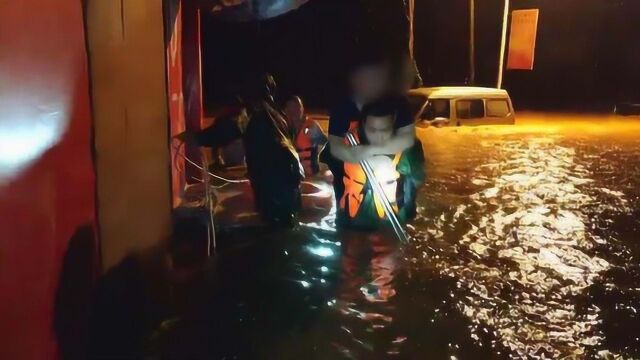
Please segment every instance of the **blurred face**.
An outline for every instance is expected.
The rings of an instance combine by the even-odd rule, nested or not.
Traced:
[[[365,134],[368,140],[371,145],[383,145],[392,137],[394,129],[393,125],[393,117],[391,116],[375,117],[377,116],[368,116],[364,128]]]
[[[389,89],[389,71],[387,66],[383,65],[373,65],[369,66],[363,67],[353,73],[351,81],[352,91],[356,97],[363,101],[368,101],[376,99],[383,95]]]
[[[288,120],[297,125],[302,121],[304,113],[304,107],[302,102],[300,98],[296,97],[289,100],[285,105],[284,111],[286,116]]]

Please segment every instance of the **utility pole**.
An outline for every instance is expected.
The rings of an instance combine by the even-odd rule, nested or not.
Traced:
[[[469,26],[470,26],[469,35],[469,85],[475,85],[475,70],[476,72],[475,63],[475,0],[469,0],[469,15],[470,19]]]
[[[415,0],[409,0],[404,4],[407,10],[407,14],[409,25],[409,48],[410,56],[413,61],[414,57],[414,20],[415,4]]]
[[[409,28],[409,41],[408,45],[409,49],[409,53],[412,69],[414,74],[413,85],[419,87],[423,85],[423,82],[415,59],[414,48],[414,28],[415,0],[403,0],[406,11]]]
[[[504,10],[502,28],[501,44],[500,51],[498,73],[497,84],[496,88],[502,88],[504,67],[504,61],[506,45],[506,38],[508,21],[509,11],[510,6],[509,5],[509,0],[505,0],[504,5]]]

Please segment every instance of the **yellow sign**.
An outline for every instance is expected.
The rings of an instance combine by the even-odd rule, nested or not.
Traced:
[[[511,69],[532,70],[534,62],[537,28],[539,12],[538,9],[529,9],[525,10],[517,10],[512,12],[512,18],[507,65],[507,69]]]

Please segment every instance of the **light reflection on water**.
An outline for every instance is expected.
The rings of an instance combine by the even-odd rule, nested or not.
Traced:
[[[422,193],[420,214],[415,225],[417,230],[413,243],[405,252],[415,277],[430,271],[455,280],[457,289],[452,293],[456,309],[470,320],[469,336],[479,344],[505,350],[509,357],[538,359],[571,357],[580,358],[629,356],[625,349],[608,349],[599,303],[584,300],[592,286],[603,284],[602,275],[612,268],[626,268],[629,262],[609,263],[617,259],[607,252],[610,241],[623,242],[636,239],[612,238],[615,217],[628,216],[638,209],[638,201],[631,204],[627,197],[634,195],[628,191],[640,184],[636,168],[640,166],[640,138],[633,135],[640,129],[638,122],[622,123],[608,120],[566,121],[555,119],[551,122],[532,122],[513,127],[490,127],[419,130],[429,162],[429,179]],[[638,304],[625,304],[634,314]],[[362,314],[351,308],[350,313],[363,318]],[[639,294],[637,288],[629,288],[628,292]]]
[[[581,133],[571,124],[555,125],[550,129],[536,126],[497,129],[493,127],[446,131],[429,138],[424,150],[431,161],[431,176],[426,187],[422,211],[416,226],[419,230],[414,249],[408,252],[416,269],[434,268],[441,274],[455,278],[463,291],[456,295],[457,309],[472,321],[471,336],[479,340],[478,325],[487,326],[493,331],[491,343],[500,342],[514,357],[545,358],[606,356],[609,352],[603,345],[603,334],[598,325],[601,321],[599,307],[595,304],[579,306],[580,299],[605,271],[618,264],[611,264],[593,251],[596,246],[606,246],[608,240],[594,231],[599,224],[595,219],[601,215],[629,214],[631,209],[621,184],[612,183],[593,164],[593,160],[602,160],[599,151],[616,149],[636,154],[640,151],[640,140],[615,141],[629,135],[624,133],[612,134],[615,129],[607,128],[605,136]],[[620,172],[626,172],[625,167],[640,165],[636,164],[609,164]],[[618,130],[627,128],[626,124],[618,124]]]
[[[203,300],[205,311],[197,311],[183,331],[190,335],[172,338],[197,339],[187,345],[191,353],[208,354],[202,358],[275,359],[488,359],[511,358],[553,359],[558,358],[640,358],[640,315],[640,242],[640,135],[640,121],[593,118],[574,120],[552,118],[519,123],[515,126],[432,129],[418,129],[428,163],[428,178],[419,198],[419,216],[415,223],[414,240],[404,249],[405,269],[396,279],[397,294],[386,301],[345,302],[338,296],[345,239],[340,234],[316,230],[333,223],[334,212],[308,230],[286,234],[260,234],[251,246],[228,250],[215,260],[220,278],[211,300]],[[372,290],[365,285],[360,291],[366,296]],[[365,270],[369,259],[363,260]]]

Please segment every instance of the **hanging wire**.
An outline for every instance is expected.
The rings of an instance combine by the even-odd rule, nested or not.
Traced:
[[[174,155],[174,164],[176,168],[179,172],[183,172],[185,169],[180,169],[177,165],[177,156],[181,156],[184,160],[193,166],[202,171],[204,171],[204,168],[193,161],[187,157],[184,153],[184,149],[181,154],[180,149],[183,148],[185,143],[182,141],[178,145],[173,147],[176,152]],[[249,182],[249,179],[242,179],[238,180],[230,179],[217,175],[207,171],[206,174],[210,177],[223,181],[227,183],[236,183],[236,184]]]
[[[221,185],[208,185],[211,187],[217,190],[218,189],[224,188],[226,186],[230,184],[231,183],[226,182]],[[191,176],[191,180],[192,179],[201,183],[204,183],[204,180],[194,176]]]
[[[208,232],[208,237],[207,256],[210,256],[216,253],[216,241],[215,224],[213,210],[213,195],[210,188],[219,189],[233,183],[237,184],[250,182],[246,179],[238,180],[230,179],[214,174],[208,171],[208,164],[206,158],[203,157],[202,162],[202,166],[197,164],[186,156],[184,148],[185,146],[185,141],[180,141],[179,145],[172,145],[175,152],[173,156],[173,160],[174,168],[179,172],[184,172],[187,168],[180,168],[178,161],[177,162],[178,156],[182,157],[187,163],[202,171],[202,179],[194,176],[191,177],[204,185],[206,207],[209,213],[209,219],[207,228]],[[225,182],[221,185],[212,185],[210,181],[213,178]]]
[[[213,197],[211,193],[210,182],[210,178],[207,174],[208,164],[206,157],[202,157],[202,164],[203,182],[205,189],[205,195],[206,207],[209,214],[208,238],[209,242],[207,248],[208,254],[206,255],[210,256],[216,252],[216,238],[214,217],[213,210]]]

